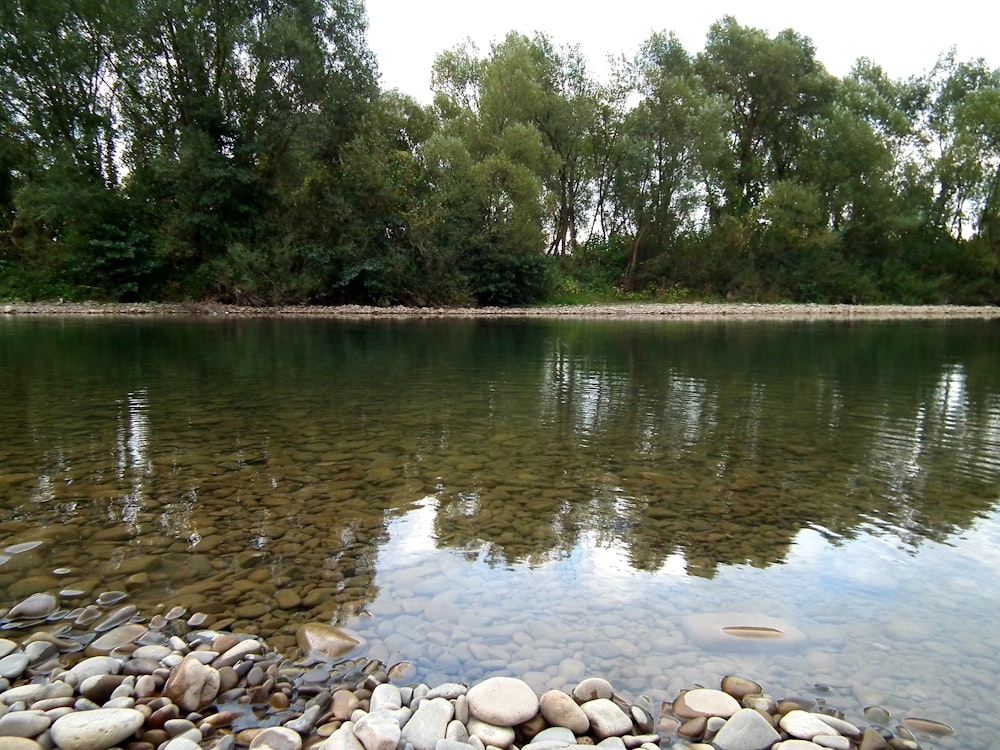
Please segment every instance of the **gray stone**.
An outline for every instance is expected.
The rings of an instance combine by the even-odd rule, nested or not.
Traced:
[[[739,702],[730,695],[722,691],[702,688],[698,688],[681,693],[673,704],[673,712],[678,718],[689,719],[701,716],[718,716],[724,718],[728,718],[735,714],[740,708]]]
[[[101,655],[109,653],[118,648],[135,643],[140,638],[148,632],[146,626],[136,623],[120,623],[112,628],[108,628],[107,632],[97,631],[104,633],[87,645],[87,652],[92,654]]]
[[[828,725],[838,734],[850,737],[857,737],[861,735],[861,729],[846,720],[820,713],[814,715]]]
[[[778,726],[794,738],[810,740],[817,735],[830,734],[831,727],[814,714],[801,710],[793,710],[782,716]]]
[[[614,736],[621,736],[632,732],[633,726],[631,719],[617,704],[606,698],[600,698],[582,703],[581,708],[589,721],[592,733],[599,739],[603,739]]]
[[[118,659],[106,656],[95,656],[82,660],[69,670],[69,674],[73,676],[77,685],[79,685],[89,678],[97,675],[118,674],[121,672],[122,664]]]
[[[105,750],[122,742],[133,735],[143,724],[145,715],[134,709],[109,709],[100,708],[89,711],[77,711],[61,717],[52,724],[50,734],[53,740],[61,750]]]
[[[475,750],[475,746],[473,744],[446,738],[442,738],[437,743],[434,750]]]
[[[57,607],[56,598],[50,594],[44,593],[37,593],[30,596],[13,607],[7,614],[7,618],[11,620],[24,619],[33,619],[45,617],[55,611]]]
[[[545,742],[560,742],[569,745],[576,743],[576,734],[583,734],[586,732],[577,732],[563,725],[555,725],[541,731],[534,736],[529,744],[535,744]]]
[[[466,724],[470,737],[478,737],[488,747],[496,747],[505,750],[514,743],[515,735],[514,729],[510,726],[501,726],[483,721],[475,717],[471,717]]]
[[[395,710],[402,707],[402,697],[399,687],[389,683],[381,683],[373,689],[370,699],[370,712],[376,712],[381,709]]]
[[[160,750],[201,750],[201,744],[187,737],[181,736],[170,739],[166,744],[161,746]]]
[[[822,747],[829,748],[832,750],[850,750],[851,746],[851,742],[849,738],[838,734],[832,734],[828,735],[817,735],[812,738],[812,742]]]
[[[610,700],[614,694],[614,690],[610,682],[602,678],[596,677],[592,677],[583,680],[572,690],[572,697],[576,702],[581,704],[588,701],[604,698]]]
[[[441,697],[451,700],[457,699],[461,696],[466,695],[468,688],[461,683],[447,682],[436,686],[428,691],[426,697],[430,698]]]
[[[446,729],[445,738],[452,741],[464,743],[468,743],[470,736],[464,722],[454,718],[448,725]]]
[[[542,694],[539,700],[541,715],[552,727],[565,727],[575,735],[584,735],[589,731],[590,723],[586,715],[575,700],[565,693],[558,690],[550,690]],[[570,741],[575,743],[575,738]]]
[[[713,744],[720,750],[765,750],[781,739],[780,734],[775,730],[764,716],[754,709],[745,708],[739,710],[730,717],[714,737]]]
[[[32,710],[12,711],[0,718],[0,737],[19,737],[32,738],[37,736],[49,728],[52,720],[44,712]]]
[[[353,732],[353,723],[348,721],[343,724],[318,746],[319,750],[365,750],[363,745]]]
[[[491,677],[477,684],[468,690],[467,696],[470,715],[485,722],[499,726],[516,726],[534,717],[539,711],[539,699],[529,685],[520,679],[507,677]]]
[[[249,745],[250,750],[302,750],[302,737],[296,732],[286,727],[269,727],[257,734]]]
[[[302,735],[306,735],[311,731],[322,714],[324,710],[322,705],[315,704],[306,708],[301,715],[285,724],[287,728],[296,732]]]
[[[402,739],[411,744],[415,750],[434,750],[438,740],[444,737],[448,723],[452,720],[454,711],[452,703],[444,698],[434,698],[421,701],[419,706],[402,729]]]
[[[30,702],[38,698],[44,694],[46,686],[39,684],[27,684],[8,689],[0,693],[0,702],[8,706],[21,701]]]
[[[361,742],[367,750],[395,750],[402,735],[399,724],[390,716],[380,712],[373,712],[365,715],[355,722],[353,729],[355,735]]]
[[[28,655],[24,653],[13,653],[0,659],[0,677],[13,680],[19,677],[29,665],[30,659]]]

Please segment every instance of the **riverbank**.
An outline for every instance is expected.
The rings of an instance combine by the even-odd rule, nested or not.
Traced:
[[[175,303],[128,303],[54,302],[0,303],[0,313],[8,315],[49,316],[147,316],[310,318],[555,318],[674,319],[747,319],[803,320],[820,319],[1000,319],[1000,306],[905,305],[877,305],[764,304],[748,303],[632,303],[589,305],[568,305],[526,308],[439,308],[345,306],[299,306],[253,307],[197,302]]]
[[[0,746],[9,750],[105,750],[116,746],[132,750],[230,750],[236,746],[260,750],[488,750],[579,750],[596,745],[611,750],[652,750],[672,746],[722,750],[919,749],[919,740],[950,738],[954,731],[946,724],[915,716],[892,717],[888,710],[874,705],[849,712],[819,699],[774,696],[754,680],[729,674],[718,687],[692,686],[662,705],[620,694],[602,677],[586,677],[563,690],[550,689],[538,694],[518,676],[495,675],[470,686],[461,683],[423,684],[407,662],[388,665],[356,655],[366,647],[349,632],[318,621],[297,627],[297,659],[284,656],[258,636],[222,629],[223,621],[175,607],[146,619],[133,605],[123,604],[124,592],[107,591],[87,607],[72,611],[58,610],[58,597],[41,591],[21,601],[0,618],[9,638],[0,638]]]

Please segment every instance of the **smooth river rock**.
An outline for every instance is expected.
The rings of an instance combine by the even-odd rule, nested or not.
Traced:
[[[37,593],[30,596],[13,607],[7,614],[7,618],[11,620],[22,619],[30,619],[46,617],[56,610],[57,604],[55,597],[50,594],[44,593]]]
[[[401,738],[400,724],[387,714],[376,711],[364,715],[355,722],[353,729],[355,735],[361,742],[367,750],[395,750]]]
[[[604,698],[600,698],[595,700],[587,701],[580,706],[588,719],[592,732],[598,739],[602,740],[612,737],[620,737],[632,732],[633,726],[631,718],[617,705],[611,700]]]
[[[445,736],[448,723],[452,720],[454,713],[454,708],[451,702],[443,698],[434,698],[422,701],[402,730],[401,736],[403,741],[412,743],[414,750],[434,750],[438,740]]]
[[[673,712],[678,718],[689,719],[701,716],[709,717],[714,716],[729,718],[741,709],[739,702],[730,695],[719,690],[698,688],[681,693],[673,703]]]
[[[781,735],[775,730],[764,716],[754,709],[745,708],[739,710],[729,718],[713,739],[713,743],[717,750],[765,750],[781,739]]]
[[[813,714],[802,710],[793,710],[782,716],[779,724],[782,729],[794,738],[809,740],[818,735],[831,734],[831,726]]]
[[[105,750],[121,743],[135,733],[143,724],[145,717],[140,711],[128,708],[101,708],[87,711],[78,711],[62,716],[53,723],[50,732],[52,739],[61,750]]]
[[[163,688],[163,695],[170,699],[184,711],[193,712],[211,704],[220,692],[221,678],[218,670],[203,664],[193,655],[185,656],[170,675]]]
[[[529,685],[520,679],[508,677],[491,677],[469,688],[467,695],[469,711],[471,715],[485,722],[499,726],[515,726],[531,719],[539,712],[539,698]]]
[[[568,729],[575,735],[581,735],[586,734],[590,726],[589,720],[579,704],[563,691],[557,690],[550,690],[542,694],[539,700],[540,711],[544,719],[553,727],[564,727]]]
[[[341,658],[362,644],[362,639],[356,634],[345,629],[318,622],[312,622],[301,625],[296,633],[297,644],[304,653],[319,653],[334,658]]]

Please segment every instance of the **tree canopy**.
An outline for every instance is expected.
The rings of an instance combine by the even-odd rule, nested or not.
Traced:
[[[788,28],[775,36],[726,16],[709,28],[703,50],[691,53],[669,32],[652,33],[632,59],[619,58],[608,81],[595,78],[580,47],[513,32],[481,51],[468,41],[439,54],[431,73],[435,95],[431,106],[380,87],[361,0],[7,0],[0,10],[0,297],[132,299],[212,298],[245,303],[520,304],[613,295],[842,302],[1000,302],[1000,72],[946,51],[925,75],[894,81],[872,60],[862,58],[843,79],[827,72],[809,39]]]

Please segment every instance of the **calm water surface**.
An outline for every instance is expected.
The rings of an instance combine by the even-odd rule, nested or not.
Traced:
[[[867,704],[948,722],[958,735],[929,742],[932,747],[987,747],[1000,729],[995,659],[1000,636],[1000,326],[991,321],[819,322],[514,321],[62,320],[0,319],[0,607],[38,591],[63,592],[69,609],[108,589],[124,589],[143,612],[180,603],[290,647],[296,624],[316,620],[345,624],[364,635],[366,653],[390,662],[409,659],[424,682],[518,673],[539,690],[573,684],[585,674],[603,673],[625,694],[657,704],[696,682],[713,686],[728,672],[754,677],[776,695],[802,694],[841,707],[856,721]],[[722,627],[775,627],[783,638],[749,640],[725,634]]]

